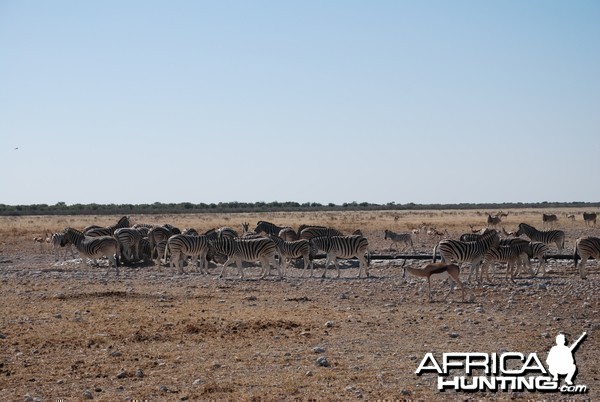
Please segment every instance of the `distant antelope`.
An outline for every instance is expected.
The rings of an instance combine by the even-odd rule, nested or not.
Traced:
[[[452,285],[451,290],[452,292],[455,283],[461,286],[462,297],[462,301],[464,301],[465,291],[463,283],[460,280],[460,269],[458,265],[445,263],[443,262],[427,264],[424,268],[420,269],[406,266],[406,258],[402,266],[403,270],[403,278],[406,278],[406,272],[416,277],[426,278],[428,285],[428,293],[429,301],[432,302],[431,291],[431,276],[436,275],[442,275],[451,278],[454,282]]]
[[[44,251],[45,250],[45,246],[51,242],[51,238],[52,234],[48,232],[46,232],[45,237],[43,236],[37,236],[33,238],[33,243],[35,244],[39,244],[40,251]]]
[[[574,222],[575,220],[575,215],[573,214],[569,214],[566,216],[569,221]]]

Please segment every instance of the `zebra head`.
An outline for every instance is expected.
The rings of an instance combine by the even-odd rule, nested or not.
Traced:
[[[527,235],[527,233],[531,233],[533,229],[534,230],[535,230],[533,227],[525,223],[520,223],[517,231],[516,234],[517,237],[523,235],[523,234]]]

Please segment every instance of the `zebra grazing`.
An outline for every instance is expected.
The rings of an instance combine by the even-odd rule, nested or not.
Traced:
[[[60,249],[65,248],[63,260],[64,261],[66,260],[67,252],[70,251],[73,259],[76,258],[72,247],[72,243],[65,238],[65,234],[60,232],[52,233],[51,239],[51,243],[52,243],[55,255],[55,262],[58,262],[60,257]]]
[[[140,248],[140,259],[146,262],[151,260],[152,250],[150,246],[150,244],[147,238],[143,237],[140,241],[139,250]]]
[[[366,277],[369,277],[368,267],[370,263],[369,259],[364,256],[369,253],[368,249],[369,245],[368,241],[365,237],[357,235],[350,236],[322,236],[314,237],[309,240],[313,250],[320,250],[326,253],[327,257],[322,278],[326,277],[326,272],[331,260],[337,269],[337,278],[339,278],[341,273],[337,262],[337,258],[342,258],[346,259],[356,257],[360,263],[357,277],[360,277],[363,269]]]
[[[574,255],[575,267],[576,269],[578,265],[577,261],[578,259],[578,255],[581,259],[581,263],[579,265],[579,271],[581,279],[587,279],[585,266],[587,265],[587,261],[590,257],[596,260],[600,260],[600,238],[596,237],[588,236],[577,238],[575,245],[575,250]]]
[[[164,245],[166,245],[166,241],[172,236],[180,233],[174,233],[173,229],[165,226],[158,226],[151,229],[148,233],[148,240],[152,251],[151,256],[152,259],[156,259],[156,263],[160,266],[160,259],[164,252]],[[158,247],[160,243],[161,247]]]
[[[547,214],[543,213],[542,215],[542,219],[543,227],[547,227],[548,226],[551,228],[553,228],[554,223],[558,221],[558,219],[557,215],[553,214]]]
[[[529,260],[534,258],[538,260],[539,262],[537,269],[534,272],[534,276],[538,274],[541,267],[543,276],[546,272],[545,269],[545,265],[546,255],[549,250],[548,246],[544,243],[540,242],[529,242],[528,257],[527,261],[530,266]]]
[[[259,238],[253,239],[220,237],[209,242],[211,248],[213,253],[226,256],[227,260],[223,265],[219,278],[223,277],[224,269],[234,261],[238,268],[240,279],[244,279],[244,273],[242,267],[242,262],[245,261],[253,262],[257,260],[261,261],[261,278],[265,278],[270,272],[271,268],[270,264],[276,266],[280,277],[283,277],[281,269],[275,258],[277,251],[277,247],[274,241],[268,238]]]
[[[386,240],[390,238],[391,242],[389,250],[391,251],[394,244],[399,243],[404,243],[405,246],[402,251],[403,251],[410,246],[415,253],[415,249],[413,244],[412,237],[411,233],[396,233],[389,230],[384,230],[384,239]]]
[[[114,231],[114,237],[118,240],[122,254],[127,261],[138,261],[140,258],[140,244],[142,237],[142,235],[138,229],[128,228],[119,228]]]
[[[254,232],[259,234],[264,233],[267,235],[273,235],[278,236],[280,232],[284,229],[290,227],[282,227],[270,222],[266,221],[260,221],[256,223],[258,224],[254,230]]]
[[[478,276],[477,272],[486,252],[492,247],[498,246],[499,238],[497,231],[493,229],[488,229],[478,240],[471,242],[466,242],[458,240],[448,239],[440,241],[433,249],[433,263],[436,259],[436,253],[438,249],[443,262],[449,262],[453,260],[459,263],[470,263],[471,267],[468,278],[469,282],[474,273],[476,280]]]
[[[584,212],[583,214],[583,218],[586,225],[591,225],[595,226],[596,224],[597,213],[592,213]]]
[[[540,231],[530,225],[524,223],[520,223],[517,231],[516,236],[526,235],[531,241],[540,242],[547,244],[555,243],[560,253],[564,247],[565,236],[564,232],[560,230]]]
[[[313,276],[314,265],[313,264],[310,244],[308,240],[302,240],[286,241],[279,236],[271,235],[268,237],[276,243],[280,258],[279,262],[284,276],[288,260],[302,257],[304,262],[303,273],[302,271],[302,278],[307,270],[307,266],[310,265],[310,276]]]
[[[95,259],[102,257],[107,257],[116,270],[116,274],[119,275],[119,267],[118,269],[120,250],[119,243],[113,236],[105,236],[93,237],[87,236],[83,233],[73,228],[66,228],[64,231],[64,243],[69,242],[76,246],[82,259],[86,258]],[[110,270],[110,266],[106,273],[107,275]]]
[[[478,281],[481,282],[483,278],[484,273],[489,283],[489,265],[493,263],[506,263],[507,265],[505,278],[508,282],[509,274],[511,282],[514,282],[514,277],[518,269],[518,264],[526,258],[529,248],[529,241],[518,239],[522,241],[515,241],[510,244],[500,245],[488,249],[484,255],[483,261]]]
[[[167,242],[164,253],[165,262],[169,251],[171,254],[170,267],[177,266],[180,274],[184,274],[183,267],[183,259],[186,256],[190,256],[196,260],[196,266],[201,273],[208,274],[208,262],[207,257],[209,253],[209,236],[201,235],[203,236],[195,235],[178,234],[170,237]]]
[[[334,236],[338,237],[345,236],[341,232],[337,230],[332,228],[322,227],[316,227],[309,226],[299,231],[299,235],[300,239],[304,239],[309,240],[315,237],[330,237]]]
[[[102,236],[113,236],[116,229],[130,227],[130,222],[128,217],[124,216],[119,219],[119,220],[116,224],[108,227],[100,227],[94,226],[90,229],[86,228],[83,233],[87,236],[95,237]]]

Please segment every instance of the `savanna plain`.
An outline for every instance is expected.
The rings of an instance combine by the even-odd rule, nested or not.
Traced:
[[[226,225],[241,232],[244,221],[253,228],[260,219],[295,228],[302,224],[328,225],[348,234],[359,228],[368,239],[372,256],[369,278],[357,278],[357,260],[341,261],[341,279],[330,266],[326,278],[321,278],[325,260],[315,260],[315,277],[303,276],[301,264],[288,268],[282,280],[274,273],[261,280],[259,264],[245,264],[245,280],[239,280],[232,265],[219,280],[220,267],[211,262],[208,274],[198,273],[190,263],[180,275],[176,269],[148,263],[121,268],[119,277],[102,262],[97,266],[81,264],[79,258],[56,259],[51,244],[33,242],[32,238],[71,227],[80,229],[89,225],[110,226],[121,216],[78,216],[0,217],[0,401],[95,401],[262,400],[600,400],[600,268],[593,259],[587,263],[587,280],[580,279],[571,259],[551,258],[559,252],[552,246],[545,274],[519,274],[513,283],[504,279],[504,266],[497,266],[490,281],[466,283],[467,297],[462,302],[460,291],[449,292],[449,283],[433,281],[431,303],[423,279],[403,275],[401,255],[431,255],[433,247],[441,238],[452,238],[485,227],[488,211],[468,210],[435,211],[302,212],[166,215],[130,215],[131,223],[172,224],[182,229],[192,227],[201,232]],[[565,334],[569,345],[584,332],[588,334],[574,354],[578,370],[575,383],[587,386],[587,393],[572,394],[520,391],[474,392],[438,391],[436,373],[414,374],[427,352],[440,359],[447,352],[537,353],[543,363],[559,332]],[[553,227],[566,232],[565,254],[572,254],[575,240],[582,235],[600,236],[600,229],[583,224],[582,211],[566,209],[546,210],[507,210],[501,224],[510,233],[523,221],[542,230],[542,213],[554,213],[559,218]],[[415,250],[389,250],[392,242],[384,239],[384,230],[411,232],[425,226],[442,234],[422,232],[413,235]],[[431,261],[408,257],[407,266],[422,267]],[[460,278],[467,280],[468,268],[464,266]],[[464,370],[455,369],[450,376],[464,375]]]

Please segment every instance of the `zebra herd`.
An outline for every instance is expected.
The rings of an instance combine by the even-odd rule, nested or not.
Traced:
[[[356,258],[359,262],[358,277],[369,276],[370,256],[369,243],[359,230],[348,236],[331,227],[302,225],[296,230],[288,226],[281,226],[265,221],[259,221],[252,231],[248,223],[242,223],[242,234],[229,227],[213,228],[201,234],[193,229],[181,230],[171,225],[132,224],[127,217],[122,217],[116,224],[108,227],[89,226],[80,231],[71,227],[51,235],[56,261],[60,259],[60,249],[64,247],[64,260],[69,252],[74,256],[71,244],[78,250],[82,258],[95,259],[105,256],[118,275],[120,265],[128,265],[141,260],[161,266],[177,267],[179,273],[184,273],[184,264],[190,258],[199,273],[208,274],[209,261],[223,261],[219,276],[223,276],[226,268],[235,263],[240,278],[244,278],[243,262],[261,262],[261,279],[271,274],[271,267],[275,268],[279,277],[284,277],[291,260],[303,258],[302,276],[310,270],[310,277],[314,274],[313,260],[320,251],[326,254],[325,268],[321,277],[325,277],[329,266],[333,264],[340,278],[340,269],[337,259]],[[560,230],[539,230],[525,223],[520,223],[516,232],[501,231],[509,237],[500,239],[497,229],[487,228],[475,233],[465,233],[458,239],[442,239],[433,248],[433,263],[439,254],[443,261],[470,264],[468,280],[474,278],[481,283],[484,276],[489,280],[489,268],[496,263],[507,263],[506,278],[512,280],[521,269],[526,269],[535,276],[540,270],[545,273],[545,259],[550,246],[555,246],[561,253],[565,243],[565,233]],[[586,236],[577,239],[573,256],[581,277],[586,278],[585,265],[589,258],[600,259],[600,238]],[[400,244],[415,251],[410,233],[397,233],[385,229],[384,238],[391,241],[390,249]],[[539,261],[535,273],[531,267],[530,261],[533,257]]]
[[[527,270],[534,276],[541,270],[545,275],[545,262],[550,246],[556,246],[559,253],[564,249],[565,241],[565,233],[561,230],[539,230],[532,226],[525,223],[520,223],[517,231],[508,233],[502,228],[506,238],[500,239],[498,231],[489,227],[476,233],[465,233],[458,239],[445,239],[436,243],[433,249],[433,262],[435,263],[438,252],[443,262],[465,263],[470,265],[468,280],[475,278],[478,282],[482,282],[484,275],[489,282],[489,267],[496,263],[503,263],[507,265],[506,278],[513,281],[516,274],[522,269]],[[586,279],[585,266],[589,258],[600,259],[600,238],[588,236],[584,236],[576,240],[573,256],[576,268],[578,267],[581,278]],[[410,233],[395,233],[386,229],[383,238],[392,240],[392,244],[403,243],[413,248]],[[532,258],[537,259],[539,263],[536,270],[532,269],[530,262]],[[543,220],[548,221],[553,220],[545,215]],[[519,236],[525,235],[528,240]],[[591,219],[590,213],[586,218]],[[582,263],[577,264],[580,258]]]
[[[359,260],[358,278],[364,270],[364,276],[369,277],[368,268],[370,264],[368,240],[358,230],[351,235],[345,235],[335,229],[327,227],[301,225],[297,232],[290,227],[282,227],[266,221],[259,221],[254,229],[250,232],[248,223],[242,223],[243,232],[240,236],[235,229],[229,227],[213,228],[200,235],[195,229],[181,230],[171,225],[131,224],[127,217],[122,217],[116,224],[108,227],[89,226],[80,231],[73,228],[65,228],[63,232],[53,233],[52,240],[55,250],[55,260],[59,261],[59,249],[66,246],[64,259],[69,249],[74,257],[71,245],[75,246],[82,258],[94,260],[105,256],[118,275],[120,264],[128,265],[137,261],[152,261],[159,266],[166,263],[170,267],[177,267],[179,273],[183,273],[184,262],[189,258],[195,263],[197,271],[207,275],[209,261],[216,261],[220,258],[225,259],[218,277],[223,277],[225,269],[231,264],[236,263],[240,279],[244,279],[243,261],[250,262],[261,261],[261,279],[270,275],[272,265],[276,269],[280,278],[284,276],[287,265],[291,259],[302,258],[304,262],[302,277],[309,267],[312,278],[314,269],[313,260],[320,251],[326,253],[325,268],[321,277],[325,277],[329,265],[333,264],[337,269],[337,278],[341,277],[337,258],[355,258]]]

